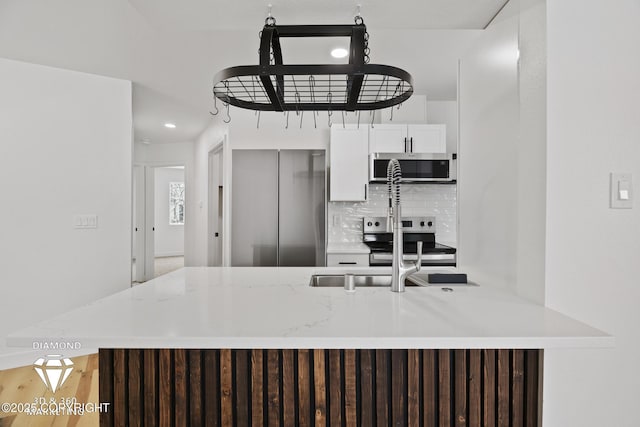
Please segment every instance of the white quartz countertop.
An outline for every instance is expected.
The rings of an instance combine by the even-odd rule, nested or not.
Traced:
[[[338,243],[329,243],[326,250],[327,254],[339,254],[343,253],[356,254],[370,254],[370,248],[365,244],[361,242],[340,242]]]
[[[34,341],[78,342],[84,348],[516,348],[609,347],[614,344],[612,336],[566,316],[489,286],[455,287],[453,292],[443,292],[441,287],[407,287],[404,293],[393,293],[387,288],[359,288],[351,295],[342,288],[311,288],[308,284],[312,273],[344,272],[342,268],[185,268],[8,335],[8,346],[30,347]]]

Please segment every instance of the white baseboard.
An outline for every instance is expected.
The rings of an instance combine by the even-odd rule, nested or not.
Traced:
[[[169,257],[184,256],[184,252],[159,252],[161,253],[156,253],[154,254],[156,258],[165,257]]]

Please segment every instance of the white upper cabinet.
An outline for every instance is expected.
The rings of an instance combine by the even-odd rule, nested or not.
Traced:
[[[368,183],[368,126],[362,126],[358,129],[355,125],[344,127],[334,125],[331,129],[330,151],[329,155],[330,161],[330,201],[366,201],[366,187]]]
[[[371,128],[369,134],[369,153],[393,153],[404,152],[407,148],[406,140],[407,136],[407,125],[393,124],[378,124]]]
[[[446,153],[446,125],[442,124],[419,124],[413,125],[408,125],[409,152],[420,153]]]
[[[386,153],[446,153],[446,125],[442,124],[379,124],[370,129],[369,134],[369,153],[376,153],[381,152]]]

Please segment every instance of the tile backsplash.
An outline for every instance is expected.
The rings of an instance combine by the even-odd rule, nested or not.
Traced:
[[[436,216],[436,240],[441,243],[456,246],[457,212],[456,185],[445,184],[439,185],[409,184],[403,184],[401,188],[402,216]],[[366,216],[386,216],[388,204],[387,184],[371,184],[368,188],[368,200],[364,202],[328,202],[328,243],[343,243],[362,242],[362,218]]]

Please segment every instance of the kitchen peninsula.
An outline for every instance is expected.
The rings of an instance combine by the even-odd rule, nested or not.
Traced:
[[[547,348],[612,347],[612,336],[553,311],[482,283],[478,286],[451,286],[452,291],[443,293],[442,286],[407,287],[405,293],[393,293],[387,288],[358,288],[352,295],[341,288],[313,288],[308,285],[312,274],[342,274],[346,269],[324,268],[185,268],[9,335],[8,345],[30,347],[35,340],[79,341],[83,348],[100,348],[100,400],[112,403],[113,411],[102,415],[101,425],[122,425],[146,420],[156,424],[172,420],[198,426],[204,420],[214,420],[223,425],[322,425],[370,425],[390,421],[394,425],[481,425],[481,419],[496,421],[496,425],[538,425],[541,350]],[[355,273],[372,271],[353,269]]]

